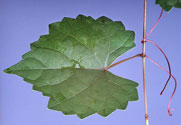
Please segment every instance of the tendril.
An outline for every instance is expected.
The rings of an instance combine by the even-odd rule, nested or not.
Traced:
[[[167,62],[169,70],[169,77],[166,82],[163,89],[162,90],[160,94],[161,95],[162,95],[165,89],[166,88],[171,77],[171,68],[170,63],[166,55],[162,49],[158,46],[159,45],[154,42],[154,41],[146,39],[146,41],[151,43],[157,47],[164,56]]]
[[[152,59],[148,56],[145,57],[147,58],[153,63],[166,72],[170,74],[169,75],[173,78],[175,82],[175,86],[171,96],[169,100],[168,107],[168,113],[171,117],[172,115],[171,111],[175,110],[172,108],[170,108],[170,105],[173,97],[176,91],[177,85],[177,81],[175,77],[167,70],[159,64]]]

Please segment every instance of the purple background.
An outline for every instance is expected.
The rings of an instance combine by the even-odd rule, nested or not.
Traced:
[[[77,116],[65,116],[60,112],[53,111],[47,109],[48,97],[44,97],[40,92],[32,91],[32,85],[25,82],[18,76],[2,73],[2,70],[20,61],[22,55],[30,50],[30,44],[38,39],[40,35],[47,34],[48,32],[48,24],[59,21],[64,17],[75,17],[79,14],[83,14],[87,16],[91,16],[97,18],[104,15],[114,20],[119,20],[123,22],[127,29],[135,31],[136,35],[135,43],[137,44],[137,47],[120,57],[117,61],[141,52],[142,46],[140,42],[142,38],[143,6],[143,0],[0,0],[0,60],[0,121],[0,125],[70,125],[98,125],[102,124],[107,125],[144,125],[144,110],[142,76],[142,65],[141,58],[134,59],[111,69],[114,74],[137,81],[139,84],[138,90],[139,96],[139,101],[129,103],[126,111],[117,110],[106,118],[100,116],[95,114],[81,121]],[[147,83],[148,105],[148,110],[150,118],[150,125],[177,125],[180,123],[181,113],[181,100],[179,96],[181,95],[181,87],[179,83],[176,94],[173,99],[171,106],[175,108],[172,118],[167,115],[167,104],[175,82],[171,80],[163,96],[160,96],[159,94],[168,76],[168,74],[161,70],[147,60]],[[149,38],[153,40],[159,44],[167,54],[172,66],[172,71],[180,84],[181,82],[180,71],[181,57],[180,55],[181,51],[181,10],[177,9],[173,9],[168,15],[165,11],[161,20],[161,21]],[[157,19],[161,10],[159,6],[154,4],[154,0],[148,0],[148,29],[150,29],[153,24]],[[155,47],[149,43],[147,43],[147,54],[165,67],[167,66],[165,59]]]

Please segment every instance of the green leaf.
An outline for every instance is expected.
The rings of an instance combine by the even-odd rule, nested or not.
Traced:
[[[107,116],[115,110],[118,109],[124,109],[127,107],[128,101],[133,101],[138,100],[137,90],[136,88],[138,84],[132,81],[114,75],[108,71],[105,71],[104,68],[110,65],[115,59],[135,46],[134,42],[134,32],[126,30],[123,24],[118,21],[113,21],[106,17],[101,17],[95,20],[91,17],[86,17],[80,14],[76,19],[70,18],[64,18],[61,22],[57,22],[49,25],[49,34],[41,36],[39,40],[31,44],[31,51],[23,55],[23,59],[18,63],[3,71],[4,72],[21,76],[26,81],[33,84],[33,89],[42,92],[46,96],[50,97],[48,108],[53,110],[62,111],[65,115],[77,114],[80,118],[84,118],[92,114],[97,113],[103,116]]]
[[[181,8],[181,0],[156,0],[156,4],[159,4],[164,10],[168,12],[169,11],[174,7],[177,8]]]

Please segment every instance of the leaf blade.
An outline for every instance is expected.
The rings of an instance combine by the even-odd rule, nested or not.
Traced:
[[[39,40],[31,44],[31,51],[23,55],[23,59],[18,63],[3,71],[10,74],[15,74],[23,77],[26,82],[33,84],[33,89],[42,92],[46,96],[50,97],[48,108],[62,112],[67,115],[77,114],[77,117],[84,118],[92,114],[97,113],[103,116],[107,116],[117,109],[125,109],[129,101],[134,101],[138,100],[138,97],[136,88],[138,84],[132,81],[114,75],[108,71],[105,71],[104,68],[110,65],[115,59],[135,46],[134,39],[135,35],[133,31],[128,31],[121,22],[112,20],[106,17],[101,17],[95,20],[93,18],[80,15],[75,19],[71,18],[64,18],[61,22],[57,22],[49,25],[49,34],[41,36]]]

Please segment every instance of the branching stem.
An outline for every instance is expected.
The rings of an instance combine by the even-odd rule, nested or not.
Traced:
[[[106,70],[107,70],[119,64],[127,61],[137,57],[141,57],[143,55],[141,54],[137,54],[137,55],[127,58],[112,64],[113,65],[111,65],[107,67],[103,69]]]
[[[146,57],[146,45],[145,41],[146,33],[146,26],[147,12],[147,0],[144,0],[144,14],[143,29],[143,40],[142,44],[143,44],[142,52],[143,56],[142,55],[143,70],[143,83],[144,97],[145,114],[145,124],[147,125],[149,124],[148,120],[149,121],[148,115],[147,102],[146,86],[146,62],[145,57],[146,59],[145,55]]]

